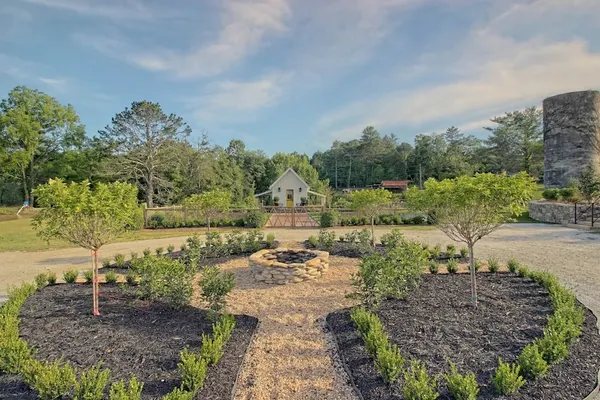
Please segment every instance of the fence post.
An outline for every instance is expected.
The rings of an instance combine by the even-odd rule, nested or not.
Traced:
[[[148,215],[147,208],[144,207],[143,210],[144,226],[144,228],[146,228],[148,224],[147,221],[148,223],[147,219]]]
[[[574,205],[574,224],[577,224],[577,202],[575,202]]]
[[[594,213],[595,203],[592,203],[591,216],[591,226],[593,229],[594,225]]]
[[[292,207],[292,227],[295,227],[296,226],[295,221],[295,207]]]

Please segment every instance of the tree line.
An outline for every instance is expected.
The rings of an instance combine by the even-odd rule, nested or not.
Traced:
[[[334,141],[330,149],[323,152],[315,152],[310,161],[317,169],[321,178],[328,179],[334,188],[364,187],[386,180],[409,180],[417,184],[431,178],[441,179],[473,174],[479,172],[505,173],[512,174],[524,171],[537,178],[543,177],[543,145],[542,112],[534,106],[525,109],[506,113],[502,116],[489,119],[495,126],[482,128],[489,132],[487,139],[479,139],[472,135],[466,135],[454,126],[448,128],[446,132],[416,135],[413,144],[402,142],[393,134],[381,135],[375,127],[369,126],[364,129],[359,139],[347,141]]]
[[[97,133],[88,132],[71,104],[64,105],[48,94],[18,85],[0,103],[0,204],[18,204],[25,200],[36,205],[33,189],[53,178],[77,182],[88,180],[92,185],[120,180],[135,184],[139,190],[139,200],[149,206],[179,204],[192,195],[209,190],[221,189],[230,192],[235,203],[240,206],[254,204],[253,195],[264,192],[279,175],[291,166],[317,192],[330,195],[332,188],[363,187],[388,179],[410,180],[417,183],[431,177],[441,178],[470,175],[476,172],[502,172],[514,173],[524,170],[537,177],[541,176],[543,158],[542,145],[541,112],[534,107],[491,119],[495,126],[487,129],[490,133],[488,139],[482,140],[464,134],[454,127],[441,134],[417,135],[413,145],[399,142],[394,134],[382,135],[373,127],[366,127],[359,139],[344,142],[335,141],[329,150],[308,156],[297,152],[277,153],[270,157],[261,150],[247,149],[243,141],[234,139],[225,147],[212,144],[206,135],[193,140],[190,126],[179,115],[164,112],[159,103],[139,101],[119,112]]]

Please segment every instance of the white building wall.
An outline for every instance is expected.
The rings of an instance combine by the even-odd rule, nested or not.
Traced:
[[[277,197],[279,198],[279,206],[286,206],[286,190],[290,189],[294,190],[294,206],[301,204],[301,198],[303,197],[308,198],[308,186],[303,183],[294,173],[288,172],[273,186],[272,191],[272,198]]]

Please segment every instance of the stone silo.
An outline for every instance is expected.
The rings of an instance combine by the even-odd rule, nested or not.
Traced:
[[[543,102],[544,162],[544,183],[546,188],[561,188],[567,186],[570,180],[579,178],[582,171],[591,161],[597,166],[600,160],[600,91],[582,91],[561,94],[547,98]]]

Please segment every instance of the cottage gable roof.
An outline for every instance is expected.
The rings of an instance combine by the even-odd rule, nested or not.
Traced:
[[[308,191],[309,187],[309,186],[292,168],[288,168],[280,177],[271,184],[269,188],[273,189],[280,180],[285,176],[290,173],[291,173],[305,186]]]

